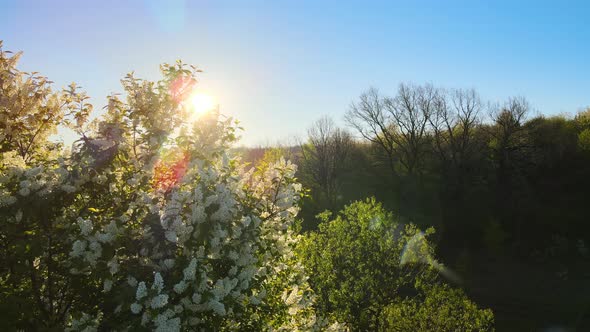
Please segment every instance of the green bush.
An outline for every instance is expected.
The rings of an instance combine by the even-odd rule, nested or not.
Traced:
[[[297,248],[310,276],[309,282],[318,297],[316,304],[322,312],[348,324],[354,330],[379,330],[401,326],[439,326],[443,328],[457,326],[462,322],[467,326],[491,327],[494,319],[491,311],[480,311],[461,292],[440,284],[437,271],[444,271],[444,267],[434,259],[434,249],[426,240],[435,230],[420,231],[415,225],[400,223],[373,198],[355,202],[345,207],[334,219],[328,211],[318,216],[322,221],[317,232],[309,233]],[[424,323],[406,319],[398,325],[392,324],[396,317],[405,317],[415,311],[427,318]],[[444,307],[435,308],[436,303],[442,303],[444,292],[454,296]],[[423,305],[432,306],[432,315],[422,309]],[[414,329],[401,329],[408,332]]]
[[[433,285],[419,284],[415,287],[421,292],[416,298],[405,299],[400,302],[391,304],[385,308],[381,325],[383,331],[492,331],[494,320],[492,311],[488,309],[479,309],[475,303],[469,300],[462,290],[450,288],[446,285]]]
[[[580,148],[581,149],[585,151],[590,151],[590,129],[584,129],[578,136],[578,144]]]

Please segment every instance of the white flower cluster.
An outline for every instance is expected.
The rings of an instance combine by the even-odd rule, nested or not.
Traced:
[[[66,332],[72,332],[76,331],[85,332],[96,332],[98,328],[99,322],[102,317],[93,317],[86,313],[82,313],[80,319],[71,319],[70,326],[65,329]]]
[[[186,66],[163,66],[166,78],[156,83],[128,76],[121,82],[128,96],[124,102],[115,96],[110,97],[105,117],[68,153],[39,144],[34,158],[22,158],[23,151],[6,151],[0,157],[0,205],[10,223],[18,223],[18,229],[30,230],[33,238],[40,222],[50,221],[65,243],[40,244],[58,250],[66,248],[67,260],[58,262],[76,276],[63,275],[56,279],[67,284],[69,278],[87,280],[87,284],[75,290],[79,282],[71,283],[68,296],[94,297],[103,303],[89,304],[80,300],[66,308],[58,308],[68,314],[67,331],[92,331],[111,327],[110,322],[123,322],[115,329],[124,331],[145,330],[168,331],[237,329],[241,326],[262,326],[272,330],[309,330],[318,325],[310,305],[311,296],[302,269],[293,258],[293,245],[296,240],[290,229],[296,215],[300,186],[294,182],[295,166],[283,160],[259,170],[248,169],[228,152],[236,136],[236,122],[213,111],[192,122],[186,121],[184,104],[178,100],[177,82],[183,83]],[[163,191],[158,184],[158,167],[163,165],[169,150],[182,158],[169,170],[164,170],[162,183],[174,183]],[[73,95],[63,96],[74,101],[63,107],[60,93],[41,101],[55,108],[79,106]],[[29,209],[32,203],[45,204],[42,219]],[[264,300],[279,298],[284,289],[288,289],[282,304]],[[12,133],[18,127],[10,125],[0,136]],[[46,141],[48,132],[36,137],[39,142]],[[44,264],[36,263],[33,269],[43,272]],[[63,112],[55,112],[57,121],[62,120]],[[100,308],[114,308],[112,312],[102,312]],[[100,326],[102,317],[110,323]],[[28,95],[22,100],[34,102]]]
[[[110,292],[112,288],[113,284],[112,280],[110,279],[105,279],[104,282],[103,288],[104,292]]]
[[[168,191],[156,190],[152,181],[160,153],[128,161],[119,167],[107,165],[91,177],[92,186],[102,189],[101,199],[110,203],[75,217],[77,227],[69,256],[74,267],[71,272],[86,271],[88,276],[100,280],[101,292],[126,294],[133,293],[124,303],[117,303],[115,312],[103,314],[127,317],[123,330],[150,329],[158,331],[208,330],[253,323],[279,330],[312,330],[327,323],[314,315],[312,308],[313,298],[302,267],[295,263],[293,248],[297,240],[290,228],[298,212],[297,204],[302,187],[294,181],[296,166],[284,160],[260,170],[248,169],[228,154],[227,133],[230,123],[216,118],[198,122],[191,128],[186,128],[187,134],[170,143],[171,147],[186,149],[186,169]],[[268,298],[282,298],[283,304],[268,303],[275,310],[283,310],[284,321],[263,323],[268,306],[262,306]],[[84,190],[80,184],[65,181],[53,190]],[[59,166],[54,173],[60,178],[68,178],[67,167]],[[121,141],[118,148],[131,150],[134,141]],[[142,153],[151,151],[148,143],[136,149]],[[147,138],[157,145],[164,139],[154,136]],[[9,195],[17,195],[13,189]]]
[[[161,292],[165,289],[164,281],[160,273],[154,273],[154,280],[149,291],[144,281],[138,283],[135,295],[135,302],[130,305],[130,311],[137,315],[142,313],[142,325],[146,326],[151,321],[154,325],[156,331],[180,331],[181,319],[175,315],[181,312],[182,307],[178,306],[180,310],[165,309],[169,302],[169,295]],[[129,284],[133,285],[137,283],[134,277],[129,277]],[[150,316],[155,318],[150,320]]]
[[[113,241],[119,232],[119,230],[115,222],[113,221],[105,227],[104,232],[98,232],[92,233],[94,228],[92,221],[89,219],[78,218],[78,224],[82,238],[77,240],[73,243],[72,250],[70,253],[70,257],[75,258],[79,257],[92,266],[96,265],[103,252],[102,244],[107,244]],[[118,269],[118,264],[115,259],[108,262],[111,273],[114,274]]]
[[[294,240],[288,229],[298,211],[292,205],[297,201],[300,188],[297,184],[289,182],[295,171],[295,165],[283,161],[260,175],[229,167],[228,157],[223,151],[217,161],[211,163],[199,159],[191,161],[191,166],[179,185],[168,194],[165,201],[159,200],[157,205],[149,207],[149,211],[159,211],[160,223],[164,231],[164,239],[171,245],[180,249],[187,264],[183,266],[177,263],[178,259],[159,255],[153,249],[162,248],[163,244],[155,244],[149,255],[146,250],[142,255],[146,257],[163,257],[157,260],[159,271],[170,271],[182,267],[182,278],[166,289],[161,273],[156,272],[150,290],[144,281],[137,284],[133,278],[128,284],[137,285],[134,302],[128,307],[133,314],[141,315],[143,324],[151,324],[155,327],[198,326],[207,327],[211,316],[225,317],[234,313],[251,310],[251,306],[261,304],[267,296],[265,289],[259,290],[252,288],[254,278],[262,278],[270,272],[278,275],[281,270],[273,271],[278,257],[292,257],[292,245]],[[211,275],[219,275],[217,262],[222,259],[230,264],[224,268],[226,275],[212,280]],[[152,228],[146,228],[146,241],[153,241]],[[294,308],[301,308],[303,301],[293,301],[289,305]],[[299,310],[290,310],[290,315],[296,315]],[[246,214],[247,203],[252,207]]]
[[[88,176],[80,175],[74,179],[71,175],[68,166],[62,158],[54,158],[59,162],[51,166],[29,166],[22,157],[14,151],[4,152],[0,163],[0,167],[3,171],[0,177],[0,207],[13,205],[17,202],[19,198],[26,198],[33,194],[38,198],[54,193],[58,194],[62,192],[68,193],[72,193],[78,190],[81,185],[89,180]]]

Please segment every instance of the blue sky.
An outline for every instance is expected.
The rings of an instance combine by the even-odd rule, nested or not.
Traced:
[[[351,102],[372,85],[385,93],[393,93],[400,82],[429,83],[448,88],[476,88],[485,100],[500,101],[514,95],[526,96],[537,111],[544,114],[573,113],[590,104],[590,3],[561,1],[464,1],[233,1],[16,1],[0,0],[0,35],[6,50],[25,51],[20,68],[42,72],[61,87],[74,80],[88,91],[97,109],[101,108],[108,93],[120,91],[119,79],[132,69],[141,77],[158,79],[158,64],[179,59],[198,66],[205,71],[201,77],[201,88],[217,97],[223,112],[239,119],[245,128],[242,143],[248,145],[266,144],[286,140],[294,135],[303,136],[307,127],[321,115],[330,115],[339,121]]]

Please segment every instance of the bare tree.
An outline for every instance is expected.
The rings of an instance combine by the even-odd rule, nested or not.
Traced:
[[[352,103],[349,110],[345,115],[346,122],[352,127],[365,139],[381,148],[386,156],[389,167],[394,176],[398,174],[395,167],[396,155],[396,144],[393,138],[393,134],[390,128],[390,116],[386,109],[384,98],[379,95],[379,91],[375,88],[372,88],[360,95],[358,102]]]
[[[443,91],[441,89],[435,98],[433,115],[429,121],[433,132],[435,147],[443,164],[459,169],[477,146],[474,142],[474,136],[476,128],[481,122],[482,103],[480,98],[476,91],[472,89],[466,90],[457,89],[459,90]]]
[[[493,107],[490,112],[490,115],[498,130],[495,132],[495,136],[499,138],[503,137],[506,139],[511,138],[514,134],[522,129],[521,125],[522,125],[527,116],[530,111],[530,105],[524,97],[510,97],[503,107]]]
[[[308,130],[308,142],[301,147],[303,165],[310,180],[314,183],[316,188],[322,191],[330,205],[334,204],[339,187],[341,173],[345,169],[350,152],[353,144],[353,140],[348,132],[337,127],[331,118],[325,116],[316,121]]]
[[[427,138],[427,125],[433,112],[438,92],[434,87],[428,84],[423,86],[416,86],[404,84],[400,84],[396,98],[386,98],[385,103],[388,112],[391,116],[392,121],[390,127],[393,132],[392,137],[398,150],[399,161],[410,175],[420,171],[422,159],[426,150]]]
[[[410,174],[420,172],[421,163],[428,142],[427,127],[431,116],[435,109],[437,90],[430,85],[420,86],[401,84],[395,97],[381,97],[376,89],[371,89],[361,95],[359,102],[352,104],[345,117],[346,121],[359,132],[362,137],[375,144],[382,149],[387,158],[389,166],[393,174],[397,175],[397,164],[401,165],[404,170]]]

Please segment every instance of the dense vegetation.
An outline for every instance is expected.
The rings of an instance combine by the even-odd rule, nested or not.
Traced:
[[[317,294],[319,311],[331,313],[355,330],[434,331],[487,331],[492,329],[493,317],[491,310],[480,310],[459,291],[451,290],[437,280],[439,273],[445,274],[444,267],[434,259],[434,250],[426,239],[434,231],[430,228],[424,233],[411,224],[402,224],[372,198],[364,202],[360,201],[347,206],[331,221],[329,212],[322,213],[319,231],[312,233],[300,243],[300,252],[310,275],[310,284]]]
[[[303,268],[292,252],[297,238],[292,229],[301,187],[293,180],[296,166],[284,160],[249,170],[227,152],[235,138],[235,123],[212,111],[191,122],[184,101],[196,82],[196,70],[181,63],[162,66],[163,80],[150,82],[128,75],[121,81],[128,97],[124,100],[111,95],[104,117],[85,126],[85,120],[91,108],[74,85],[64,91],[53,91],[47,78],[19,71],[16,67],[18,56],[0,50],[0,173],[0,213],[2,217],[0,233],[0,326],[2,330],[83,331],[144,330],[171,331],[203,329],[212,330],[340,330],[339,325],[314,312],[313,293],[306,280]],[[48,139],[59,125],[68,125],[81,136],[70,152]]]
[[[302,221],[297,219],[301,197],[309,197],[295,177],[297,167],[275,150],[253,165],[244,162],[231,148],[236,139],[237,124],[214,111],[193,117],[188,99],[197,82],[198,70],[181,62],[161,66],[163,78],[155,83],[128,75],[121,81],[126,96],[109,95],[106,110],[96,121],[87,122],[93,107],[75,84],[57,92],[45,77],[17,69],[19,56],[0,49],[0,213],[0,328],[4,331],[20,330],[67,331],[105,331],[280,330],[284,331],[403,330],[493,330],[493,312],[480,309],[459,290],[451,287],[439,276],[445,272],[427,238],[434,230],[420,231],[416,224],[402,223],[373,199],[350,204],[332,221],[329,210],[323,213],[319,232],[301,234]],[[80,135],[70,150],[49,138],[63,125]],[[326,197],[336,206],[340,200],[331,198],[337,187]],[[318,158],[317,149],[309,153]]]
[[[373,196],[395,214],[401,223],[413,223],[423,229],[434,227],[436,231],[430,240],[437,245],[438,256],[459,276],[452,282],[460,285],[481,304],[494,309],[499,329],[538,329],[552,326],[589,327],[587,305],[590,294],[587,286],[590,267],[587,248],[590,238],[587,189],[590,183],[590,109],[569,116],[561,115],[549,117],[535,114],[526,99],[518,96],[500,104],[487,103],[481,100],[476,91],[439,89],[429,85],[419,86],[403,83],[393,97],[385,96],[372,88],[352,104],[345,117],[348,128],[338,128],[333,120],[321,117],[308,131],[308,139],[299,146],[283,148],[285,154],[302,166],[298,176],[311,193],[302,203],[303,230],[326,232],[322,220],[313,217],[326,209],[337,211],[353,201]],[[245,152],[253,161],[264,150],[252,149]]]
[[[155,83],[128,75],[121,81],[125,96],[110,95],[105,111],[96,121],[87,121],[94,107],[74,83],[62,91],[54,90],[50,81],[37,73],[24,73],[17,68],[19,55],[2,50],[0,42],[0,274],[0,329],[5,330],[170,330],[308,330],[461,331],[537,329],[555,325],[581,329],[587,326],[588,242],[590,238],[585,194],[590,182],[590,109],[572,116],[536,117],[525,99],[518,96],[498,105],[483,102],[474,90],[449,90],[403,83],[391,98],[371,88],[352,104],[345,117],[348,128],[338,128],[330,118],[321,118],[309,129],[307,139],[299,146],[235,150],[239,127],[215,111],[193,118],[187,99],[197,83],[197,70],[180,62],[161,66],[163,78]],[[74,130],[79,137],[70,149],[50,139],[61,126]]]

